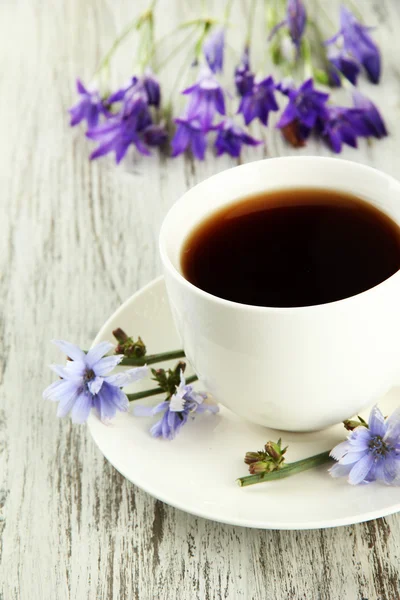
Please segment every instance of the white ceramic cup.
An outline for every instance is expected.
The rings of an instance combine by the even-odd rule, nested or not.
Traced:
[[[254,162],[221,172],[189,190],[179,199],[166,216],[160,233],[160,248],[168,294],[174,320],[186,354],[205,388],[222,404],[249,421],[274,428],[293,431],[308,431],[321,429],[348,418],[377,400],[394,385],[400,382],[400,271],[370,290],[343,300],[311,307],[277,308],[251,306],[220,299],[194,286],[183,277],[180,262],[181,246],[194,227],[217,209],[259,192],[294,188],[323,188],[351,193],[378,207],[400,225],[400,183],[384,173],[356,163],[332,158],[310,157],[285,157]]]

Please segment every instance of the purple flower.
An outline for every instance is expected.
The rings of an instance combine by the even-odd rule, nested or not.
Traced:
[[[154,407],[135,405],[133,409],[133,414],[137,416],[152,416],[164,411],[163,417],[151,427],[150,432],[153,437],[160,437],[170,440],[174,439],[181,428],[187,421],[190,414],[201,413],[208,411],[215,413],[219,411],[219,407],[213,404],[203,403],[208,394],[194,392],[192,385],[186,385],[183,373],[181,373],[181,381],[174,394],[169,401],[164,401]]]
[[[340,16],[340,30],[336,35],[324,43],[329,44],[336,42],[340,38],[342,38],[344,50],[356,60],[360,64],[364,67],[370,80],[374,83],[378,83],[380,78],[381,66],[381,59],[379,49],[373,41],[368,33],[371,28],[365,26],[360,23],[349,9],[341,5]]]
[[[265,125],[267,125],[268,121],[269,112],[279,110],[279,108],[275,98],[275,84],[273,78],[270,76],[260,81],[255,80],[251,90],[242,97],[239,107],[238,112],[243,114],[245,124],[248,125],[253,119],[258,118]]]
[[[195,157],[201,160],[204,159],[207,143],[204,131],[198,119],[193,119],[189,120],[184,118],[178,118],[174,120],[178,126],[171,143],[172,147],[172,157],[176,157],[190,147]]]
[[[295,121],[299,134],[302,139],[306,139],[319,118],[325,121],[327,114],[326,105],[329,95],[315,90],[313,84],[313,80],[309,79],[301,85],[298,90],[292,89],[288,91],[289,102],[286,107],[276,127],[283,129]]]
[[[133,76],[126,85],[121,88],[115,92],[107,99],[107,103],[110,104],[121,101],[124,99],[127,92],[141,86],[137,86],[139,81],[137,77]]]
[[[307,18],[305,7],[302,0],[288,0],[287,3],[286,18],[272,29],[269,39],[271,39],[279,29],[285,25],[288,27],[291,39],[299,52],[302,37],[305,29]]]
[[[400,410],[398,409],[387,420],[376,406],[372,409],[369,419],[368,427],[359,426],[348,436],[347,440],[337,445],[331,452],[331,456],[338,461],[329,471],[333,477],[347,476],[350,484],[355,485],[362,483],[369,483],[373,481],[381,481],[387,484],[398,484],[400,480]]]
[[[142,138],[145,144],[152,146],[159,146],[163,144],[167,141],[168,137],[167,131],[163,125],[151,124],[142,130]]]
[[[51,365],[52,369],[61,379],[48,386],[43,394],[44,398],[59,402],[57,416],[62,417],[71,412],[72,422],[81,423],[87,420],[92,407],[96,409],[101,420],[107,420],[115,416],[117,411],[127,411],[129,404],[128,398],[120,388],[147,376],[148,367],[140,367],[131,369],[112,375],[106,375],[121,362],[123,355],[103,356],[115,346],[107,342],[102,342],[95,346],[86,354],[75,345],[60,340],[54,342],[70,359],[64,367],[60,365]]]
[[[247,45],[243,53],[242,57],[241,62],[235,69],[234,75],[236,88],[239,95],[242,96],[252,91],[255,76],[254,75],[250,68],[249,55],[249,49]]]
[[[388,133],[383,119],[375,105],[358,91],[354,89],[353,96],[353,100],[354,106],[362,111],[362,119],[367,131],[366,135],[381,138],[387,136]]]
[[[139,78],[135,76],[132,77],[127,84],[112,94],[106,101],[110,104],[124,100],[128,92],[132,95],[134,93],[142,93],[144,96],[149,106],[155,106],[157,109],[160,105],[161,99],[161,92],[159,83],[157,79],[150,69],[147,68],[143,76]]]
[[[323,123],[321,129],[321,134],[326,140],[334,152],[340,153],[342,149],[342,144],[346,144],[354,148],[357,148],[357,137],[367,135],[368,131],[363,120],[363,111],[355,108],[335,107],[328,107],[327,112],[327,118]]]
[[[285,78],[275,85],[275,89],[282,93],[283,95],[288,96],[291,91],[295,89],[293,79],[290,77],[285,77]]]
[[[198,119],[203,131],[209,131],[211,127],[216,112],[225,115],[225,107],[224,94],[220,85],[211,71],[207,68],[203,68],[200,73],[197,82],[192,86],[186,89],[181,93],[190,95],[186,116],[188,120]]]
[[[101,114],[106,115],[108,114],[104,106],[99,93],[97,90],[91,91],[85,88],[82,82],[78,78],[76,82],[77,91],[81,97],[78,103],[73,107],[69,111],[71,117],[70,124],[72,126],[79,124],[82,120],[86,120],[88,127],[93,127],[97,125]]]
[[[161,99],[161,92],[159,83],[157,79],[150,69],[146,69],[145,73],[142,79],[142,83],[146,92],[149,106],[154,105],[157,109],[160,105]]]
[[[287,15],[286,19],[291,38],[296,47],[299,48],[300,46],[301,39],[303,35],[306,23],[307,17],[305,7],[302,0],[288,0],[287,5]]]
[[[216,127],[218,133],[215,142],[215,146],[217,157],[225,153],[229,154],[234,157],[239,157],[241,152],[242,145],[244,144],[254,146],[261,144],[262,142],[253,138],[239,127],[233,123],[230,119],[226,119]]]
[[[89,138],[99,142],[99,147],[89,156],[92,160],[108,153],[114,151],[117,165],[125,155],[130,145],[134,145],[141,154],[146,155],[150,154],[143,140],[144,133],[148,127],[152,125],[152,121],[144,94],[140,92],[136,92],[132,94],[125,94],[124,103],[120,112],[115,116],[109,118],[107,122],[91,129],[86,134]]]
[[[335,84],[337,79],[338,81],[337,85],[340,86],[341,83],[337,73],[337,71],[341,73],[354,85],[356,85],[358,75],[360,71],[360,68],[357,62],[344,50],[339,51],[331,48],[328,52],[328,59],[333,67],[331,74],[335,79]]]
[[[216,73],[223,70],[223,65],[224,43],[225,32],[223,28],[218,28],[211,32],[207,37],[203,45],[203,52],[209,67],[212,71],[212,72]]]

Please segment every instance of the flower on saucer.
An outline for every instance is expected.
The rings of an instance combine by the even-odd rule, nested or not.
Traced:
[[[350,484],[354,485],[376,481],[380,481],[390,485],[400,484],[400,409],[396,410],[390,417],[385,419],[379,408],[375,405],[370,414],[368,425],[361,424],[352,431],[346,440],[332,449],[331,456],[338,461],[329,471],[333,477],[347,476]]]
[[[114,417],[117,411],[127,411],[129,404],[128,398],[121,388],[135,381],[142,379],[148,374],[147,366],[134,368],[113,375],[109,374],[121,361],[125,357],[121,355],[104,356],[115,346],[108,342],[102,342],[93,347],[87,354],[78,347],[66,341],[59,340],[54,342],[69,358],[65,366],[59,365],[51,365],[51,368],[61,379],[53,383],[44,390],[43,398],[59,402],[57,416],[62,417],[71,412],[72,422],[81,423],[87,421],[91,408],[95,408],[101,420],[106,421]]]
[[[214,404],[206,403],[207,394],[195,392],[192,386],[186,384],[184,375],[181,371],[180,379],[180,383],[170,400],[166,400],[153,407],[138,405],[134,406],[133,410],[133,414],[137,416],[152,416],[163,412],[162,417],[151,427],[150,432],[152,436],[157,438],[161,437],[170,440],[174,439],[181,428],[187,421],[189,416],[195,413],[203,413],[207,411],[214,413],[219,412],[219,407]]]

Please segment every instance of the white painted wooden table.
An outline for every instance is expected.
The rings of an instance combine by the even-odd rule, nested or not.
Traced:
[[[66,109],[75,101],[73,82],[77,74],[88,80],[94,67],[115,36],[145,3],[127,0],[2,0],[0,4],[0,105],[1,127],[0,162],[1,204],[0,235],[1,352],[0,363],[0,600],[117,600],[206,599],[329,600],[395,600],[399,599],[400,515],[359,525],[324,531],[279,532],[251,530],[208,522],[164,505],[124,480],[100,454],[85,429],[55,418],[55,406],[42,400],[41,391],[52,379],[46,364],[61,357],[48,341],[55,337],[65,338],[87,347],[106,318],[130,295],[161,272],[157,248],[158,228],[168,208],[189,186],[235,163],[230,158],[214,159],[210,154],[202,164],[183,156],[173,161],[155,154],[151,159],[131,159],[117,169],[109,159],[91,164],[87,159],[88,145],[81,131],[68,128]],[[382,107],[391,135],[387,140],[342,153],[347,158],[375,166],[400,177],[400,2],[396,0],[358,0],[367,22],[379,26],[377,34],[384,56],[384,76],[380,87],[364,84],[364,89]],[[191,15],[189,1],[159,0],[162,30]],[[243,160],[294,153],[271,127],[266,133],[267,148],[247,151]],[[116,65],[115,81],[124,81],[130,73],[131,55],[126,47]],[[315,1],[315,18],[326,24],[325,8],[331,14],[337,13],[337,0]],[[244,33],[239,25],[250,0],[236,1],[235,13],[237,38]],[[302,153],[329,154],[329,150],[312,142]],[[214,2],[220,13],[224,2]]]

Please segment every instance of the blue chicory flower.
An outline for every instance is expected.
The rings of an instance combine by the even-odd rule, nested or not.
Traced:
[[[381,481],[389,485],[400,484],[400,409],[396,410],[389,418],[385,419],[381,411],[375,406],[372,410],[369,418],[368,427],[359,426],[348,436],[347,440],[339,444],[331,450],[331,455],[337,462],[329,471],[333,477],[348,477],[348,482],[353,485],[375,481]]]
[[[182,372],[180,384],[171,399],[162,402],[154,407],[135,405],[133,409],[134,416],[152,416],[163,412],[161,419],[154,424],[150,430],[151,435],[157,438],[161,437],[170,440],[174,439],[177,434],[188,419],[189,415],[193,415],[196,413],[203,413],[207,411],[214,413],[219,412],[219,406],[203,402],[207,399],[207,394],[195,392],[192,386],[185,383],[185,379]]]
[[[216,112],[225,115],[225,103],[223,90],[210,69],[203,67],[199,75],[197,82],[192,86],[184,90],[182,93],[190,96],[189,103],[187,108],[186,117],[189,120],[197,119],[205,132],[211,129],[213,120]]]
[[[296,90],[295,88],[289,89],[287,93],[289,101],[277,125],[278,128],[282,129],[295,122],[299,135],[303,140],[307,138],[319,119],[325,122],[327,114],[326,103],[330,95],[320,92],[314,89],[313,79],[309,79]]]
[[[291,39],[297,50],[299,52],[301,42],[304,32],[307,20],[306,10],[302,0],[288,0],[287,3],[286,14],[286,18],[275,26],[270,33],[269,39],[271,39],[279,29],[286,25],[288,28]]]
[[[203,52],[209,67],[213,73],[222,72],[223,68],[224,47],[225,33],[224,28],[217,28],[210,33],[205,40],[203,46]]]
[[[99,142],[99,146],[90,156],[91,160],[97,158],[111,152],[115,152],[116,162],[119,163],[125,155],[130,145],[134,145],[141,154],[146,155],[150,154],[143,140],[147,128],[153,125],[146,98],[143,92],[136,92],[133,87],[133,94],[125,94],[121,111],[116,115],[110,118],[103,124],[88,130],[87,137]]]
[[[60,365],[51,365],[52,369],[61,379],[48,386],[43,394],[44,398],[59,402],[57,416],[62,417],[71,412],[72,422],[81,423],[87,421],[91,408],[95,408],[101,420],[107,420],[115,416],[117,411],[126,411],[130,403],[121,388],[146,376],[149,368],[145,367],[133,368],[117,374],[108,375],[123,359],[123,355],[103,356],[115,347],[107,342],[102,342],[96,345],[86,354],[78,347],[65,341],[60,340],[54,342],[70,359],[64,367]]]
[[[198,119],[176,118],[175,122],[178,126],[171,143],[172,149],[172,157],[175,157],[181,154],[190,147],[194,156],[198,159],[202,160],[204,159],[207,143],[204,130]]]
[[[249,48],[250,47],[246,46],[243,53],[242,57],[241,62],[235,69],[234,74],[235,84],[237,91],[240,96],[243,96],[252,91],[255,76],[250,67],[249,54]]]
[[[381,60],[380,53],[378,48],[369,35],[370,28],[361,24],[347,7],[341,5],[340,16],[340,30],[334,37],[324,42],[328,45],[333,43],[340,39],[342,40],[344,51],[355,59],[359,64],[363,66],[370,80],[374,83],[378,83],[380,78],[381,68]]]
[[[77,90],[80,96],[80,100],[76,105],[69,109],[70,117],[71,115],[70,124],[72,127],[78,124],[85,119],[89,128],[96,126],[99,120],[101,114],[108,116],[108,113],[100,96],[98,90],[90,91],[84,86],[80,79],[77,79],[76,84]]]
[[[233,123],[230,119],[225,119],[223,122],[216,126],[218,133],[215,142],[215,146],[217,157],[225,153],[229,154],[234,157],[239,157],[241,152],[242,144],[253,146],[259,145],[263,142],[255,139],[238,126]]]
[[[262,123],[266,126],[268,122],[268,117],[270,112],[280,110],[275,98],[275,84],[273,78],[270,76],[261,80],[255,79],[252,88],[242,98],[237,112],[242,114],[246,125],[252,122],[254,118],[259,118]]]
[[[388,133],[384,121],[377,108],[372,102],[357,90],[354,90],[353,95],[353,103],[356,108],[362,111],[362,119],[367,131],[366,135],[375,137],[379,139],[388,135]]]

